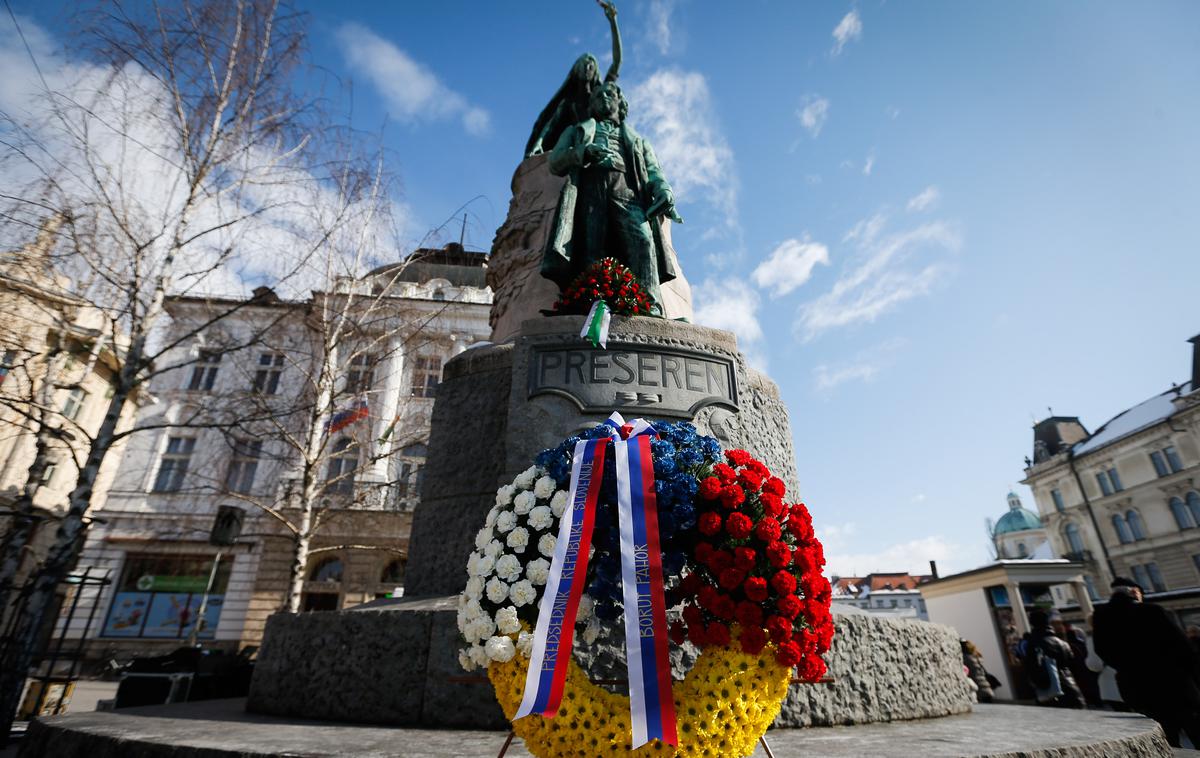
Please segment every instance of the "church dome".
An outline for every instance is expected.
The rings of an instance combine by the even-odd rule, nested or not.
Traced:
[[[1043,526],[1038,515],[1028,510],[1023,508],[1019,497],[1016,493],[1010,491],[1006,499],[1010,510],[998,520],[995,526],[993,534],[997,536],[1002,534],[1039,529]]]

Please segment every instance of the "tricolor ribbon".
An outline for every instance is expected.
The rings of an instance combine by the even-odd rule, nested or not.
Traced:
[[[568,508],[563,514],[545,592],[541,600],[523,698],[513,720],[536,712],[548,718],[557,715],[571,654],[575,621],[584,585],[596,509],[608,445],[612,442],[616,463],[621,566],[632,733],[634,750],[654,738],[671,745],[678,745],[672,692],[661,552],[659,544],[651,440],[656,434],[652,426],[641,418],[627,425],[617,412],[605,422],[612,430],[610,437],[577,442],[574,453]]]

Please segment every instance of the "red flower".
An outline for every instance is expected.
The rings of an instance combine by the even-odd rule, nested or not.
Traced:
[[[760,494],[759,498],[767,515],[777,519],[781,517],[784,511],[782,499],[776,495],[765,491]]]
[[[777,643],[785,642],[792,638],[793,623],[790,619],[777,615],[772,615],[766,619],[765,626],[771,637]]]
[[[730,632],[728,626],[719,622],[713,622],[707,626],[705,637],[708,644],[718,646],[727,646],[730,642]]]
[[[747,468],[751,469],[762,477],[765,478],[770,476],[770,470],[762,463],[755,459],[751,459],[745,464]]]
[[[796,536],[799,541],[804,542],[808,542],[814,540],[815,534],[810,520],[802,519],[798,520],[790,516],[788,520],[788,528],[791,533]]]
[[[829,582],[825,577],[818,574],[809,574],[804,576],[800,583],[803,590],[805,598],[814,601],[827,605],[831,596],[831,587]]]
[[[736,481],[737,475],[733,468],[723,463],[719,463],[713,466],[713,472],[722,482],[727,484]]]
[[[701,588],[697,594],[697,601],[700,607],[712,613],[715,606],[716,600],[719,594],[716,588],[710,585],[706,585]]]
[[[756,558],[756,550],[744,546],[734,548],[734,566],[747,572],[754,567]],[[733,514],[737,516],[742,514]]]
[[[780,523],[776,519],[769,517],[764,517],[756,526],[754,530],[755,535],[761,540],[768,543],[779,540],[781,533]]]
[[[743,503],[745,499],[745,495],[742,489],[736,485],[728,485],[723,488],[720,496],[722,505],[726,508],[732,509],[737,507]]]
[[[669,628],[669,636],[672,642],[677,645],[682,644],[686,638],[686,630],[683,623],[676,621],[671,624]]]
[[[683,577],[680,584],[680,589],[683,594],[688,597],[694,596],[703,585],[703,583],[698,573],[692,572]]]
[[[792,559],[792,551],[786,544],[780,541],[775,541],[768,544],[766,551],[768,559],[772,566],[779,568],[786,566]]]
[[[709,500],[714,500],[719,497],[722,485],[721,480],[714,476],[709,476],[701,481],[699,487],[699,495],[702,499]]]
[[[801,575],[807,574],[819,568],[814,561],[812,553],[807,547],[799,547],[792,552],[792,560]]]
[[[807,682],[815,682],[821,679],[824,675],[827,669],[824,661],[818,655],[807,655],[799,663],[798,672],[799,678]]]
[[[806,521],[811,523],[811,516],[804,503],[795,503],[790,508],[790,519],[795,520]]]
[[[746,577],[746,572],[731,567],[720,572],[718,583],[721,588],[727,590],[733,590],[740,586]]]
[[[739,641],[744,652],[751,655],[758,655],[766,645],[767,641],[767,636],[761,628],[757,627],[746,627],[741,630]]]
[[[764,485],[764,491],[768,492],[780,498],[782,498],[786,493],[786,488],[782,480],[777,477],[773,476],[769,477]]]
[[[789,595],[795,592],[797,584],[795,577],[791,573],[781,570],[774,574],[770,581],[772,587],[779,595]]]
[[[698,520],[698,528],[703,534],[711,536],[720,532],[722,527],[722,520],[720,514],[712,511],[701,514]]]
[[[733,556],[728,550],[714,550],[709,560],[708,564],[713,573],[719,575],[721,571],[731,567],[733,564]]]
[[[762,602],[766,600],[768,593],[767,581],[760,577],[750,577],[744,582],[743,589],[747,598],[752,601],[757,602]]]
[[[751,470],[744,470],[739,473],[738,479],[745,489],[752,492],[756,492],[761,488],[763,479],[759,474]]]
[[[704,542],[698,542],[694,549],[694,555],[696,559],[700,564],[707,565],[708,562],[714,549],[710,543]]]
[[[795,642],[789,641],[783,643],[778,646],[776,658],[780,664],[788,667],[792,667],[798,664],[801,660],[803,656],[799,647]]]
[[[735,611],[735,619],[744,627],[757,627],[762,625],[763,613],[761,606],[748,601],[742,601],[737,604]]]
[[[731,513],[726,522],[725,529],[732,538],[738,540],[748,537],[754,527],[753,521],[746,514],[738,512]]]
[[[735,617],[736,609],[736,605],[730,596],[722,594],[718,596],[714,605],[713,614],[726,621],[732,621]]]
[[[739,449],[735,449],[726,451],[725,456],[729,463],[735,466],[744,466],[753,458],[747,451]]]
[[[706,629],[703,625],[699,623],[695,625],[689,625],[687,632],[688,638],[692,643],[698,647],[704,647],[707,643]]]
[[[703,628],[704,617],[703,612],[698,606],[692,605],[687,605],[683,610],[682,614],[684,622],[690,627],[694,627],[699,626]]]
[[[796,595],[788,594],[776,601],[776,607],[780,614],[789,619],[795,619],[800,613],[803,608],[803,603]]]
[[[819,654],[823,654],[829,650],[832,638],[834,634],[834,627],[831,622],[820,627],[816,630],[817,640],[817,644],[816,649]]]

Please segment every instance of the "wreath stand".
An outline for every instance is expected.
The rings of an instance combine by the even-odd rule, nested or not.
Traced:
[[[450,683],[473,684],[489,684],[490,680],[486,676],[472,675],[454,675],[446,678]],[[510,728],[506,738],[498,753],[496,758],[503,758],[515,737],[515,731]],[[836,681],[834,677],[825,676],[815,682],[807,682],[801,679],[793,677],[790,684],[831,684]],[[597,679],[590,682],[595,685],[628,685],[628,679]],[[758,739],[768,758],[775,758],[774,754],[765,738],[765,734]]]

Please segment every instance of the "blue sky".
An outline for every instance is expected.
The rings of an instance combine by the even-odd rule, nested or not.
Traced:
[[[746,352],[778,382],[791,413],[802,493],[821,526],[833,571],[924,570],[932,557],[945,571],[970,568],[988,557],[983,518],[1001,516],[1011,486],[1033,507],[1030,493],[1019,485],[1033,418],[1048,412],[1080,416],[1089,428],[1188,375],[1189,338],[1200,331],[1197,302],[1200,262],[1195,230],[1200,188],[1200,5],[1186,2],[718,3],[657,0],[619,4],[625,51],[621,80],[631,99],[631,122],[654,143],[688,222],[673,233],[703,321],[737,331]],[[466,243],[486,250],[508,207],[510,178],[535,118],[580,52],[608,53],[608,23],[594,2],[575,0],[533,3],[310,3],[312,60],[352,85],[352,123],[382,135],[402,179],[407,238],[457,240],[459,223],[425,237],[467,203]],[[44,6],[14,1],[14,8],[55,34],[54,18]]]

